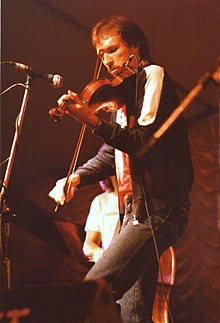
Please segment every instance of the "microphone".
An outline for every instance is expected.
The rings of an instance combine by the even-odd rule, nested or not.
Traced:
[[[12,64],[18,69],[27,71],[31,76],[34,76],[42,79],[47,81],[55,88],[59,88],[63,86],[63,77],[59,75],[55,74],[55,75],[48,73],[37,71],[32,68],[32,67],[25,65],[21,63],[13,62],[9,62]]]

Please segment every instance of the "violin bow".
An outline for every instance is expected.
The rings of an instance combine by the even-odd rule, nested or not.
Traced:
[[[87,125],[83,124],[82,125],[79,135],[74,153],[72,159],[66,178],[65,184],[64,187],[65,200],[70,188],[69,179],[71,174],[73,174],[75,170],[79,155],[84,137],[85,136],[86,126]],[[93,80],[95,80],[99,78],[100,73],[102,65],[102,62],[100,58],[98,57],[97,56],[95,67],[93,78]],[[60,205],[61,204],[57,203],[55,208],[54,212],[57,212]]]

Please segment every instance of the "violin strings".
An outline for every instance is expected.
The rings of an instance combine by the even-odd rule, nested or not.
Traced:
[[[97,79],[99,78],[102,65],[102,60],[98,57],[97,56],[95,67],[93,78],[93,80]]]

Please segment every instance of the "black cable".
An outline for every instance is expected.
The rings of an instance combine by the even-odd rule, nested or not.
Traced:
[[[71,23],[79,29],[81,30],[88,35],[89,34],[90,36],[91,29],[88,25],[83,23],[70,14],[56,6],[48,1],[42,0],[32,0],[37,3],[38,3],[43,6],[49,10],[53,13],[63,18],[67,21]]]
[[[172,323],[174,323],[171,311],[169,306],[169,302],[166,295],[165,287],[164,283],[163,276],[162,268],[160,262],[160,258],[157,243],[153,226],[151,221],[149,209],[148,205],[147,198],[143,183],[143,179],[144,178],[140,177],[140,181],[141,187],[143,193],[145,206],[147,217],[150,227],[152,235],[155,251],[158,264],[159,271],[161,278],[161,282],[164,298],[167,305],[169,316],[171,320]]]

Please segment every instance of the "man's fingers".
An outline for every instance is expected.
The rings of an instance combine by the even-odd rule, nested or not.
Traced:
[[[82,106],[86,104],[85,103],[80,96],[76,93],[69,90],[68,93],[68,94],[73,101],[74,99],[74,102]]]
[[[63,205],[65,201],[65,198],[62,187],[60,185],[56,185],[49,193],[50,194],[48,194],[50,198],[54,199],[56,203],[60,203],[58,204]]]
[[[66,101],[67,99],[68,101],[68,95],[66,94],[62,95],[57,101],[58,105],[60,105]]]
[[[77,98],[78,95],[75,93],[69,90],[68,89],[68,93],[67,94],[63,94],[57,101],[58,105],[60,105],[64,103],[67,103],[68,105],[68,100],[75,100],[75,96]]]

